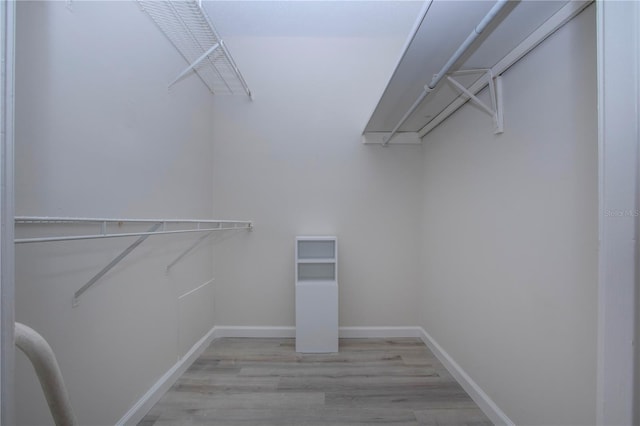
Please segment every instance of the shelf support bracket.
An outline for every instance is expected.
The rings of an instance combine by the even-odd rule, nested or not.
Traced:
[[[494,122],[495,134],[500,134],[504,132],[503,117],[502,82],[502,76],[494,77],[491,69],[485,70],[467,70],[451,73],[446,78],[451,84],[487,113],[493,117]],[[471,74],[469,73],[484,72],[488,83],[492,107],[488,106],[464,86],[451,76],[458,74]]]
[[[199,64],[216,50],[220,47],[220,43],[215,43],[212,47],[203,54],[184,70],[169,84],[169,88],[173,86],[177,82],[187,74],[196,68]]]
[[[87,283],[74,293],[73,304],[74,307],[78,306],[79,302],[79,297],[122,260],[150,236],[151,235],[141,235],[137,240],[128,247],[92,278]],[[147,232],[151,233],[157,230],[165,222],[159,222],[150,227]]]
[[[188,254],[198,246],[206,239],[213,234],[214,231],[211,231],[201,236],[190,246],[186,249],[177,257],[166,267],[167,274],[173,266],[179,262]],[[221,227],[222,223],[220,223],[219,228]]]

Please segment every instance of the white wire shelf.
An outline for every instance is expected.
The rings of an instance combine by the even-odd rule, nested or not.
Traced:
[[[75,229],[74,234],[48,235],[14,239],[15,244],[36,243],[126,237],[139,237],[96,274],[85,284],[74,293],[73,306],[78,306],[80,296],[84,293],[141,244],[150,236],[155,235],[187,233],[199,232],[204,234],[194,243],[187,248],[167,266],[167,272],[177,263],[204,241],[207,237],[217,231],[224,231],[253,230],[252,221],[223,220],[171,219],[139,219],[117,218],[87,218],[24,216],[16,216],[14,220],[16,225],[32,225],[30,231],[38,234],[50,227],[42,225],[55,225],[58,232],[62,230],[66,231],[69,227]],[[138,229],[123,231],[124,227],[144,227],[142,231]],[[99,232],[94,231],[94,227],[99,227]]]
[[[80,240],[140,236],[202,232],[228,231],[235,230],[252,230],[252,221],[224,220],[171,219],[141,219],[119,218],[86,218],[62,217],[15,216],[15,225],[78,225],[82,224],[99,226],[99,230],[94,230],[90,227],[83,227],[72,234],[37,236],[33,237],[17,238],[13,241],[17,244]],[[121,228],[127,225],[144,225],[145,223],[156,227],[152,230],[135,230],[122,232]],[[37,229],[44,229],[42,226]]]
[[[206,13],[197,0],[137,0],[141,7],[150,17],[189,64],[187,68],[179,74],[169,87],[192,72],[196,73],[212,93],[245,94],[251,98],[252,94],[227,48],[215,29]]]

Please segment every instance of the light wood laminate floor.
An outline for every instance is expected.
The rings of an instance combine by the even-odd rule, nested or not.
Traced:
[[[142,420],[138,426],[191,425],[242,426],[361,425],[486,425],[492,424],[468,395],[420,340],[409,338],[379,339],[340,339],[340,352],[333,354],[296,354],[294,339],[224,338],[214,341]]]

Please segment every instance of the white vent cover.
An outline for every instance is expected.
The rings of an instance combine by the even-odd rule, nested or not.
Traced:
[[[198,2],[194,0],[171,0],[167,1],[147,0],[138,0],[141,7],[151,18],[184,58],[190,64],[169,86],[174,84],[191,72],[195,72],[202,80],[212,93],[245,94],[251,97],[251,92],[223,42],[216,31],[208,17]]]

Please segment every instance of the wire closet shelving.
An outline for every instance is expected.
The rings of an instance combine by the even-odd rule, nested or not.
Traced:
[[[73,306],[78,306],[80,296],[110,271],[114,267],[148,238],[153,235],[160,235],[190,233],[199,233],[203,234],[170,263],[166,267],[167,272],[177,263],[204,241],[207,237],[215,232],[228,231],[253,230],[252,221],[228,220],[166,219],[93,218],[55,217],[24,216],[15,216],[15,225],[32,225],[27,237],[14,238],[14,244],[42,243],[110,238],[133,237],[139,237],[74,293]],[[51,231],[51,225],[56,225],[55,229]]]
[[[118,218],[91,218],[24,216],[15,216],[15,225],[24,225],[28,224],[37,225],[96,225],[100,227],[95,229],[83,228],[72,234],[35,236],[34,237],[17,238],[13,241],[17,244],[94,239],[139,236],[201,232],[211,232],[218,231],[252,229],[252,221],[226,220],[169,219],[140,219]],[[125,225],[146,225],[152,225],[149,229],[142,231],[138,230],[132,231],[123,231],[119,229]]]
[[[252,94],[248,86],[224,43],[203,8],[200,1],[192,0],[137,0],[141,7],[150,17],[189,64],[169,85],[170,87],[192,72],[195,72],[212,93],[245,94],[251,98]]]

